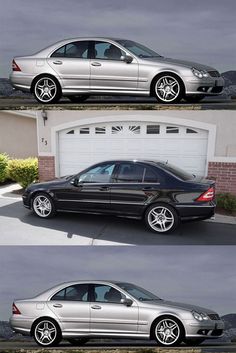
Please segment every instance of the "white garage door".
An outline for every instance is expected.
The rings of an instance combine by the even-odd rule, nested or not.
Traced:
[[[74,174],[95,163],[102,161],[111,159],[128,158],[134,159],[138,158],[163,160],[179,166],[185,170],[197,175],[204,175],[206,168],[206,160],[208,136],[208,132],[204,130],[183,126],[176,126],[162,123],[132,122],[118,122],[114,123],[110,123],[86,125],[59,131],[58,157],[59,161],[59,172],[60,176],[70,174]]]

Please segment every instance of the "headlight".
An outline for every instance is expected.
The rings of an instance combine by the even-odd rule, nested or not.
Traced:
[[[209,75],[207,71],[203,70],[199,70],[195,68],[192,68],[192,71],[195,76],[199,78],[204,78],[209,77]]]
[[[195,319],[199,321],[207,320],[209,319],[207,315],[208,314],[203,313],[199,313],[195,311],[192,311],[192,314]]]

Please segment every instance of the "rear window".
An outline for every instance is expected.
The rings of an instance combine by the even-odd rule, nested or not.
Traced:
[[[194,178],[194,175],[186,172],[180,168],[179,168],[168,163],[157,163],[161,168],[167,171],[175,176],[180,179],[184,181],[191,180]]]

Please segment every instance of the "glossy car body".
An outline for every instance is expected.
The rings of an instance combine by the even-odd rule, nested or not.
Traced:
[[[11,83],[16,88],[26,92],[32,92],[41,103],[52,103],[58,101],[62,95],[68,97],[73,101],[83,101],[90,95],[104,95],[155,96],[162,103],[170,103],[177,102],[184,98],[197,101],[205,96],[221,94],[224,84],[224,80],[214,68],[204,65],[188,61],[165,58],[153,51],[135,42],[123,39],[93,37],[95,38],[76,38],[60,41],[30,56],[15,57],[13,61],[13,70],[10,76]]]
[[[214,181],[191,175],[167,163],[154,161],[132,160],[114,160],[100,163],[88,168],[76,175],[70,176],[47,182],[32,184],[26,189],[23,198],[24,206],[33,210],[39,216],[43,218],[51,217],[58,211],[97,213],[139,218],[145,218],[147,224],[151,230],[162,232],[173,230],[178,224],[179,220],[207,219],[213,216],[215,208]]]
[[[133,284],[114,281],[78,281],[60,284],[31,299],[17,300],[13,302],[13,314],[10,320],[10,324],[15,331],[27,335],[33,335],[37,343],[45,346],[56,344],[63,338],[73,342],[73,339],[98,337],[146,339],[156,339],[158,344],[171,346],[179,344],[183,341],[200,343],[207,338],[216,338],[222,335],[224,326],[218,314],[211,310],[193,305],[173,302],[163,300],[151,293]],[[59,337],[57,341],[52,330],[52,336],[47,337],[48,327],[41,326],[49,319],[48,324],[53,323]],[[172,329],[172,337],[165,325]],[[163,326],[168,334],[164,337]],[[46,332],[43,337],[42,331]],[[178,326],[173,327],[174,323]],[[78,341],[78,343],[86,341]]]

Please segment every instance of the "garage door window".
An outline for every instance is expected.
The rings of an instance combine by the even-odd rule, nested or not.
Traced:
[[[116,164],[103,164],[88,170],[87,172],[80,175],[79,178],[79,183],[109,183],[111,179],[111,176],[113,172],[115,165]]]

